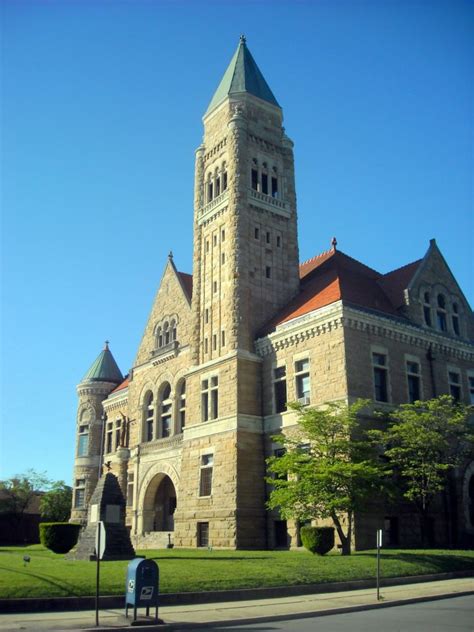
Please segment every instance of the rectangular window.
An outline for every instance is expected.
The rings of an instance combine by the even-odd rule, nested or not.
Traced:
[[[221,334],[221,346],[224,347],[225,345],[225,331],[222,331]]]
[[[213,339],[212,337],[213,343],[213,350],[215,351],[217,348],[217,335],[215,334],[213,334]]]
[[[217,236],[215,233],[213,236],[213,245],[216,246],[217,244]]]
[[[221,239],[223,243],[225,240],[225,229],[222,229],[221,232]]]
[[[208,324],[209,320],[209,310],[207,307],[205,310],[205,324]]]
[[[85,479],[76,479],[75,491],[74,498],[74,508],[80,508],[84,507],[85,501]]]
[[[205,249],[206,253],[209,253],[209,240],[206,240],[205,245]]]
[[[221,264],[224,264],[225,262],[225,253],[221,253]]]
[[[217,281],[214,281],[213,284],[213,292],[216,293],[217,291]]]
[[[421,399],[421,387],[420,366],[418,362],[412,361],[407,361],[406,364],[408,390],[409,402],[412,403]]]
[[[218,419],[218,378],[219,377],[215,376],[211,378],[211,406],[210,415],[211,419]]]
[[[127,506],[133,506],[134,492],[134,474],[133,472],[129,472],[127,476]]]
[[[474,405],[474,375],[468,374],[469,395],[469,401],[471,405]]]
[[[209,182],[208,185],[208,202],[213,200],[213,186],[212,182]]]
[[[209,545],[209,522],[198,522],[197,525],[197,546],[203,548],[203,547],[207,548]]]
[[[208,421],[209,417],[209,384],[208,380],[203,380],[201,386],[201,401],[202,421]]]
[[[267,231],[266,234],[266,243],[269,244],[270,244],[271,240],[271,233]]]
[[[276,239],[276,243],[277,247],[281,247],[281,237],[278,235]]]
[[[268,194],[268,176],[266,173],[262,173],[262,191],[264,194]]]
[[[223,190],[224,192],[227,188],[227,174],[226,170],[223,174]]]
[[[296,394],[298,401],[303,404],[310,404],[310,382],[309,363],[309,359],[304,359],[296,362],[295,365]]]
[[[210,496],[212,492],[213,459],[213,454],[209,454],[201,456],[200,479],[199,492],[199,496]]]
[[[459,372],[455,370],[448,370],[448,377],[449,391],[451,396],[458,402],[461,398],[461,377]]]
[[[252,169],[251,174],[251,186],[253,190],[258,191],[258,172],[256,169]]]
[[[266,278],[269,279],[271,278],[271,268],[270,266],[266,266],[265,275],[266,273]]]
[[[274,394],[275,412],[278,413],[284,412],[286,409],[287,398],[286,377],[286,367],[282,366],[274,369]]]
[[[78,447],[77,456],[85,456],[88,454],[89,432],[89,425],[81,425],[79,428]]]
[[[258,240],[259,238],[259,228],[257,227],[255,227],[254,232],[254,238]]]
[[[206,355],[208,352],[208,338],[205,338],[204,341],[204,351]]]
[[[113,426],[112,422],[108,422],[107,425],[106,441],[106,445],[105,452],[108,453],[112,452],[113,431]]]
[[[387,357],[384,353],[372,353],[372,357],[374,381],[374,388],[375,400],[381,402],[388,402],[388,380]]]
[[[121,426],[121,421],[119,418],[115,423],[115,447],[117,450],[120,446]]]

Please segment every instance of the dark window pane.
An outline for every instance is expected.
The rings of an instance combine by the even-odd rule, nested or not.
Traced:
[[[197,525],[198,529],[197,530],[197,547],[209,547],[209,522],[202,522]]]
[[[268,194],[268,175],[264,173],[262,173],[262,191],[264,194]]]
[[[201,468],[200,483],[200,491],[199,496],[210,496],[212,489],[212,476],[213,468],[211,467]]]
[[[275,391],[275,410],[277,414],[286,410],[287,394],[286,384],[286,380],[282,380],[274,383]]]
[[[388,401],[387,388],[387,379],[386,370],[375,367],[374,370],[375,397],[376,401],[386,402]]]
[[[408,378],[409,402],[412,403],[420,400],[420,380],[418,376],[413,375],[409,375]]]
[[[251,176],[251,183],[252,189],[257,190],[258,190],[258,171],[254,169],[252,169]]]

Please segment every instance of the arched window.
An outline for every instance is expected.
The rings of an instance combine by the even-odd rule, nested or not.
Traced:
[[[431,310],[430,299],[430,294],[427,290],[423,295],[423,309],[425,324],[430,327],[432,326]]]
[[[258,191],[260,190],[259,185],[259,184],[258,161],[254,158],[252,161],[251,178],[251,186],[253,190]]]
[[[208,202],[212,201],[213,197],[213,184],[212,177],[211,173],[209,173],[207,181],[207,200]]]
[[[275,166],[274,165],[272,169],[271,182],[271,196],[275,198],[279,197],[278,196],[278,175],[277,170]]]
[[[178,395],[177,401],[178,409],[177,431],[182,432],[185,426],[186,416],[186,383],[184,379],[179,383],[177,391]]]
[[[157,328],[157,333],[156,337],[157,343],[157,347],[160,348],[163,346],[163,334],[161,326]]]
[[[144,415],[144,441],[152,441],[154,433],[153,431],[154,427],[154,411],[153,394],[151,391],[146,394],[145,398]]]
[[[438,294],[437,299],[437,312],[436,310],[437,317],[437,321],[438,329],[443,332],[447,331],[446,305],[445,298],[443,294]]]
[[[221,192],[221,181],[219,172],[218,168],[216,168],[214,176],[214,183],[215,197],[219,196]]]
[[[160,390],[160,417],[159,438],[165,438],[170,436],[171,430],[172,403],[171,400],[171,389],[170,384],[166,382],[162,386]]]
[[[170,332],[169,323],[167,322],[165,322],[163,328],[164,336],[163,334],[163,339],[164,345],[168,345],[170,342]]]
[[[268,195],[269,191],[269,181],[268,166],[266,162],[262,162],[261,183],[261,189],[262,193]]]
[[[225,160],[222,165],[222,191],[225,191],[227,188],[228,183],[227,180],[227,166]]]
[[[459,309],[458,305],[455,301],[452,305],[452,325],[454,333],[458,336],[460,335],[459,316]]]
[[[170,321],[170,334],[171,342],[173,342],[175,341],[177,336],[176,327],[176,323],[174,319]]]

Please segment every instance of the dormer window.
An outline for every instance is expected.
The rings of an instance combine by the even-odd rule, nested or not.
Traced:
[[[432,325],[431,312],[430,297],[430,293],[428,292],[424,292],[423,299],[423,309],[425,324],[429,327],[433,326]]]
[[[459,315],[459,308],[457,303],[453,303],[452,306],[452,325],[455,335],[460,336]]]
[[[447,331],[446,305],[445,298],[443,294],[438,294],[437,299],[437,310],[436,312],[438,329],[443,332]]]

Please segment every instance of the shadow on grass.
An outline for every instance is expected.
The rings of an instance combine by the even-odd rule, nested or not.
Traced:
[[[474,569],[474,557],[455,555],[454,556],[425,553],[415,553],[403,552],[392,554],[387,554],[382,552],[380,556],[382,561],[405,562],[420,565],[424,567],[429,566],[441,571],[466,570]],[[358,553],[356,557],[364,557],[376,560],[376,553],[370,553]]]
[[[61,597],[66,596],[81,596],[73,590],[74,586],[72,584],[68,584],[63,578],[59,581],[52,577],[47,575],[41,575],[33,573],[30,570],[26,571],[17,570],[6,567],[0,565],[0,570],[3,570],[30,578],[32,577],[41,581],[51,586],[61,589],[66,592],[63,592],[57,596]]]

